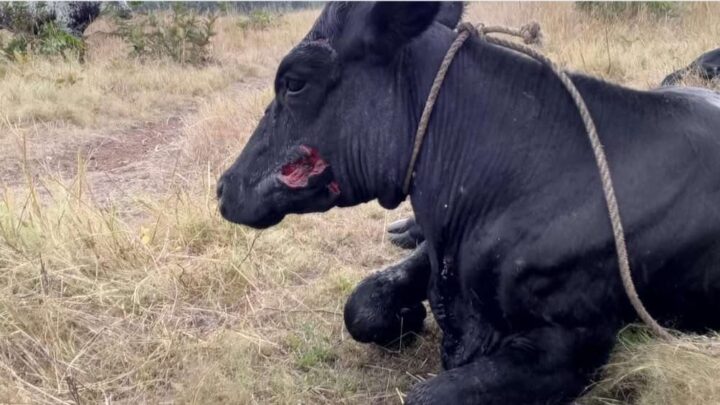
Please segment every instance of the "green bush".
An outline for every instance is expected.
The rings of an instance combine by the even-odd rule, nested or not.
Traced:
[[[246,18],[241,20],[238,24],[244,30],[265,30],[277,26],[279,23],[279,14],[271,13],[270,11],[261,9],[255,9],[250,12]]]
[[[38,53],[48,55],[60,54],[65,55],[67,51],[74,52],[80,52],[81,56],[85,49],[85,44],[83,40],[72,35],[58,28],[54,21],[43,25],[38,35],[39,39],[36,45]]]
[[[607,18],[631,18],[636,16],[643,12],[645,12],[656,17],[669,17],[675,15],[679,10],[679,5],[674,2],[665,1],[649,2],[634,2],[614,1],[610,2],[596,1],[577,1],[576,6],[579,10],[596,17]]]
[[[16,61],[30,54],[48,55],[53,56],[59,55],[66,59],[71,58],[81,60],[83,59],[85,48],[85,44],[83,40],[75,37],[57,28],[55,23],[50,22],[42,26],[37,34],[29,34],[25,33],[13,35],[6,45],[2,45],[2,54],[8,59]]]
[[[181,64],[202,65],[210,60],[210,38],[216,34],[213,29],[218,16],[201,17],[181,6],[175,6],[169,17],[164,17],[154,13],[128,21],[117,19],[116,23],[118,27],[114,33],[132,46],[131,55],[138,58],[169,59]]]
[[[0,49],[3,56],[8,59],[16,61],[30,54],[51,55],[59,55],[65,58],[73,57],[82,60],[85,50],[85,45],[84,41],[58,28],[55,22],[43,14],[43,3],[37,3],[38,10],[33,13],[28,7],[28,3],[1,3],[0,8],[0,26],[12,34],[6,44],[0,41]]]
[[[34,18],[28,4],[23,2],[4,2],[0,4],[0,27],[12,32],[22,34],[30,34],[38,31],[39,25],[47,19],[42,17],[45,6],[43,3],[38,3],[37,7],[39,8],[38,14],[41,18]]]

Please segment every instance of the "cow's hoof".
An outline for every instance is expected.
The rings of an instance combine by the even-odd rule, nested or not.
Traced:
[[[404,405],[447,405],[451,404],[456,405],[475,404],[472,398],[464,398],[458,389],[456,385],[446,379],[440,373],[440,376],[417,384],[412,387],[404,401]]]
[[[403,249],[415,249],[418,245],[424,241],[424,236],[419,226],[412,217],[393,222],[387,227],[388,237],[391,243]]]
[[[416,336],[424,329],[424,320],[427,313],[425,308],[421,302],[411,306],[398,308],[393,306],[383,306],[381,300],[371,300],[365,303],[361,295],[353,293],[346,304],[344,314],[346,328],[354,340],[363,343],[373,343],[390,348],[395,348],[405,346],[413,341]]]

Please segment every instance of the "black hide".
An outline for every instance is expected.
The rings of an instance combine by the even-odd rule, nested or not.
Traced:
[[[720,48],[719,48],[703,54],[686,67],[676,71],[667,76],[661,83],[662,86],[669,86],[677,84],[689,75],[695,75],[706,81],[711,81],[720,76]]]
[[[590,382],[596,370],[605,363],[619,329],[636,318],[621,285],[610,224],[593,155],[581,119],[569,95],[549,67],[472,37],[456,55],[440,93],[416,167],[410,195],[417,224],[426,240],[407,266],[400,264],[370,277],[351,295],[345,310],[345,324],[356,339],[384,344],[406,331],[420,333],[424,312],[419,304],[426,298],[444,335],[441,349],[444,371],[411,389],[406,404],[569,404]],[[433,19],[440,7],[430,4],[328,4],[306,39],[283,59],[276,80],[276,96],[236,163],[221,177],[218,189],[221,213],[231,221],[257,227],[272,226],[291,213],[320,212],[338,206],[351,206],[375,199],[389,209],[406,199],[401,190],[418,120],[438,66],[456,34]],[[649,311],[665,325],[698,331],[720,327],[720,114],[720,95],[700,89],[636,91],[581,75],[571,75],[597,125],[614,179],[636,286]]]

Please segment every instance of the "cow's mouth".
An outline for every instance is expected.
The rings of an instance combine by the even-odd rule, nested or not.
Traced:
[[[279,178],[282,183],[291,189],[305,189],[311,186],[324,186],[332,196],[336,196],[340,194],[340,188],[338,182],[335,180],[329,165],[320,155],[317,149],[302,145],[297,149],[299,157],[282,166],[280,170]]]

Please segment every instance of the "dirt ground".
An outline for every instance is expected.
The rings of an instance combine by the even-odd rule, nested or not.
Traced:
[[[188,164],[191,159],[182,149],[187,128],[199,121],[197,103],[185,103],[169,112],[163,112],[158,119],[103,129],[82,129],[53,124],[38,124],[18,128],[10,126],[0,138],[0,183],[11,189],[24,189],[30,179],[50,178],[63,183],[76,178],[81,171],[94,200],[101,205],[110,204],[130,215],[137,213],[133,206],[137,196],[164,195],[175,179],[185,177],[194,167]],[[249,91],[259,91],[270,85],[271,77],[251,77],[232,84],[214,96],[236,98]],[[48,194],[41,186],[39,190],[41,196]]]

